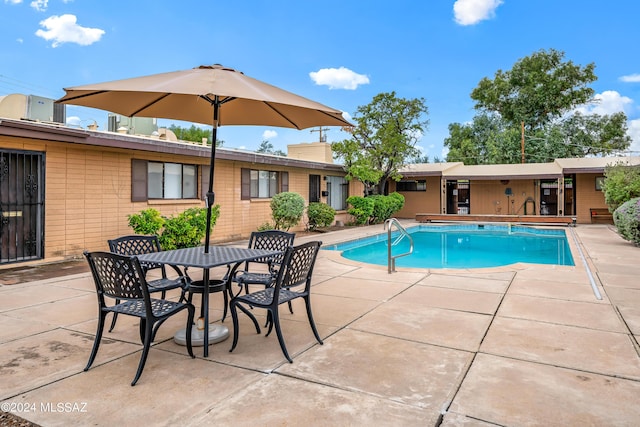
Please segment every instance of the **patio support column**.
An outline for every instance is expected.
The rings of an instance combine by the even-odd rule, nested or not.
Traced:
[[[564,208],[564,177],[559,177],[557,183],[558,181],[557,202],[558,210],[557,215],[561,216],[565,215]]]
[[[447,205],[447,198],[446,185],[447,181],[445,177],[441,177],[440,180],[441,185],[440,202],[441,206],[440,206],[442,215],[447,213],[446,209]]]

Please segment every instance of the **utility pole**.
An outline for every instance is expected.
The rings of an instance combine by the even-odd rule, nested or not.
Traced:
[[[326,134],[325,134],[323,139],[323,131],[327,131],[330,129],[328,128],[324,128],[321,126],[317,129],[313,129],[310,131],[311,133],[315,132],[319,132],[319,142],[326,142]]]
[[[524,164],[525,162],[525,144],[524,125],[524,121],[522,121],[521,124],[521,163]]]

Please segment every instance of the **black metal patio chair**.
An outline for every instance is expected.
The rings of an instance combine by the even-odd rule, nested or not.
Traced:
[[[161,277],[156,279],[151,279],[147,281],[150,293],[161,292],[161,298],[164,299],[168,290],[181,288],[181,292],[180,301],[186,300],[185,293],[188,289],[189,285],[189,278],[178,267],[170,266],[177,272],[177,277],[169,278],[164,264],[145,262],[140,262],[146,277],[147,272],[154,270],[160,272]],[[126,235],[108,241],[110,252],[122,255],[131,256],[162,251],[157,235]],[[118,313],[114,313],[109,332],[114,329],[116,322]]]
[[[247,294],[239,294],[232,298],[230,306],[234,329],[233,343],[230,352],[234,350],[238,341],[239,332],[238,309],[247,314],[253,322],[257,333],[260,334],[260,328],[255,317],[250,313],[249,308],[266,308],[269,327],[266,336],[270,334],[274,327],[282,350],[287,360],[292,364],[292,360],[288,353],[282,333],[278,309],[281,304],[290,302],[295,299],[300,298],[304,299],[309,323],[317,341],[321,344],[323,343],[318,333],[313,319],[310,299],[311,277],[321,242],[313,241],[293,247],[289,246],[285,251],[282,262],[273,286]]]
[[[245,293],[249,293],[249,285],[261,285],[264,287],[270,287],[274,282],[286,248],[293,245],[295,234],[278,230],[269,230],[265,231],[252,232],[249,241],[248,247],[254,249],[262,249],[282,252],[274,256],[259,258],[245,263],[244,269],[237,271],[232,279],[236,283],[240,286],[244,287]],[[256,267],[261,264],[264,268],[259,271],[250,269]]]
[[[191,340],[191,332],[195,310],[194,304],[180,301],[176,302],[163,299],[151,299],[149,291],[149,287],[145,277],[145,272],[137,258],[106,252],[90,252],[85,251],[84,255],[88,262],[93,276],[98,298],[99,314],[97,330],[92,350],[87,364],[83,371],[88,370],[93,363],[98,351],[102,336],[106,317],[108,313],[128,315],[140,318],[139,330],[143,348],[137,371],[131,385],[134,386],[142,374],[149,350],[156,333],[161,324],[170,317],[186,309],[188,313],[186,325],[186,342],[189,355],[194,358]],[[115,300],[115,304],[108,304],[111,300]]]

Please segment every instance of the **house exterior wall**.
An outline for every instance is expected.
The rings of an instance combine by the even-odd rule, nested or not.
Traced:
[[[308,160],[320,161],[328,163],[333,163],[333,156],[330,144],[322,142],[310,143],[292,144],[287,146],[287,156],[293,158]]]
[[[470,185],[470,214],[495,214],[499,215],[514,214],[524,214],[524,204],[527,197],[533,197],[536,202],[536,208],[537,212],[527,212],[528,215],[537,214],[539,210],[538,202],[539,196],[535,194],[536,187],[533,180],[509,180],[505,181],[493,180],[471,180]],[[504,192],[510,187],[512,195],[508,197]]]
[[[505,215],[510,214],[525,215],[525,201],[531,197],[534,203],[528,202],[526,206],[526,215],[540,215],[540,179],[481,180],[470,179],[470,214],[486,215]],[[427,214],[440,213],[440,177],[428,176],[414,179],[427,179],[427,191],[417,191],[399,192],[405,196],[405,206],[394,215],[400,218],[414,218],[418,214]],[[576,223],[587,224],[591,222],[590,208],[607,208],[604,198],[604,193],[595,189],[595,183],[596,177],[602,177],[603,173],[576,173],[576,181],[574,186],[576,210]],[[396,191],[396,182],[390,182],[390,191]],[[512,196],[507,197],[505,193],[506,188],[511,188]],[[564,210],[561,202],[558,208]],[[562,202],[561,196],[558,201]]]
[[[440,176],[431,176],[420,179],[426,179],[426,191],[404,191],[398,192],[405,197],[405,203],[403,209],[394,214],[397,218],[415,218],[416,213],[439,213],[441,200]],[[396,182],[391,180],[389,190],[392,192],[396,191]]]
[[[48,140],[0,135],[0,148],[12,150],[27,150],[45,153],[45,185],[44,260],[80,256],[84,250],[108,250],[107,240],[122,235],[134,233],[128,225],[128,215],[150,208],[157,209],[164,216],[174,215],[191,207],[204,207],[204,201],[198,199],[131,201],[132,159],[190,164],[195,164],[208,167],[208,158],[109,147],[78,144]],[[214,182],[215,203],[220,205],[220,215],[212,231],[212,243],[248,238],[250,233],[266,222],[272,223],[270,199],[241,200],[241,168],[289,172],[289,191],[301,194],[308,205],[309,174],[324,175],[324,171],[314,168],[291,167],[220,159],[216,159]],[[351,182],[350,187],[351,194],[361,194],[362,190],[357,183]],[[346,212],[337,212],[336,219],[346,223],[350,221]],[[303,230],[307,221],[305,217],[302,222],[291,231]],[[202,185],[201,176],[198,172],[198,186]],[[329,174],[338,175],[333,169]]]
[[[607,209],[604,196],[604,192],[596,189],[595,183],[597,178],[604,175],[600,173],[587,173],[585,174],[576,174],[576,193],[575,197],[576,205],[577,223],[591,223],[591,218],[590,209],[595,208]]]

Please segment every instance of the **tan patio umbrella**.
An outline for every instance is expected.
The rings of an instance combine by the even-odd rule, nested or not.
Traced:
[[[316,126],[352,126],[339,111],[247,76],[233,69],[217,65],[203,66],[188,70],[164,73],[122,80],[65,88],[66,95],[56,102],[96,108],[130,117],[136,116],[173,119],[213,125],[213,136],[207,204],[208,210],[205,243],[205,253],[209,250],[211,223],[211,210],[214,203],[213,185],[216,150],[217,127],[228,125],[259,125],[303,129]]]

